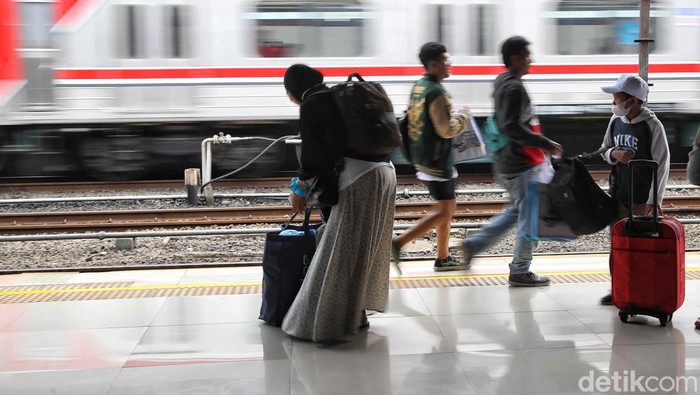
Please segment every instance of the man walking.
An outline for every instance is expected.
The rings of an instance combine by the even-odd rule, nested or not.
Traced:
[[[495,217],[478,232],[465,238],[462,243],[464,260],[468,263],[474,255],[486,249],[502,237],[515,223],[520,223],[519,219],[524,191],[524,185],[531,169],[545,160],[544,152],[559,156],[563,154],[562,146],[541,134],[539,123],[533,112],[530,100],[521,79],[524,75],[528,74],[532,60],[529,48],[530,42],[520,36],[513,36],[504,41],[501,46],[501,52],[507,71],[499,75],[495,80],[493,96],[496,122],[500,130],[508,139],[507,144],[493,154],[495,175],[498,181],[509,193],[510,207]],[[517,232],[512,261],[509,266],[509,283],[514,286],[545,286],[550,284],[549,278],[530,272],[533,251],[538,242],[528,240],[519,227]]]
[[[455,181],[457,174],[451,149],[453,137],[459,135],[469,123],[467,114],[452,111],[451,97],[440,82],[450,76],[451,61],[445,45],[435,42],[428,42],[421,47],[419,58],[426,71],[423,78],[416,82],[411,93],[408,112],[408,131],[412,162],[416,169],[416,177],[426,185],[432,197],[437,202],[435,211],[423,217],[413,226],[392,241],[392,257],[398,265],[401,247],[435,227],[437,238],[437,258],[434,264],[434,271],[466,270],[468,266],[449,253],[449,240],[452,218],[456,206]]]

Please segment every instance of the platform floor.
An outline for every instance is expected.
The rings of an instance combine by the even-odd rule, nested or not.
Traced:
[[[260,294],[214,294],[202,291],[202,296],[147,296],[147,292],[160,289],[218,289],[216,285],[255,285],[261,281],[261,268],[222,268],[92,273],[64,273],[0,275],[0,296],[78,295],[75,300],[0,304],[0,394],[381,394],[519,394],[650,393],[660,389],[667,393],[700,393],[700,333],[692,325],[700,313],[700,280],[687,280],[686,302],[666,328],[660,328],[656,319],[635,316],[636,324],[621,324],[615,307],[600,306],[598,301],[611,287],[604,282],[559,283],[540,288],[515,288],[504,285],[391,289],[389,311],[370,315],[371,329],[337,343],[320,345],[293,339],[258,320]],[[471,271],[435,275],[428,261],[406,263],[402,277],[392,274],[394,283],[413,278],[501,277],[507,270],[506,258],[477,258]],[[556,273],[603,274],[607,271],[607,255],[593,256],[536,257],[533,268],[538,274]],[[96,283],[120,291],[144,292],[143,296],[90,298],[83,296],[100,292]],[[692,253],[687,256],[689,274],[700,272],[700,254]]]

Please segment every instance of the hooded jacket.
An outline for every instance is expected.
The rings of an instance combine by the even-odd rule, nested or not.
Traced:
[[[496,121],[501,132],[509,138],[507,145],[494,154],[494,160],[495,170],[501,174],[519,174],[536,165],[544,162],[544,150],[548,150],[554,145],[552,141],[541,134],[538,120],[534,115],[529,96],[521,80],[510,70],[499,75],[494,82],[494,106]]]
[[[670,167],[669,150],[665,129],[654,113],[644,106],[638,116],[631,120],[624,116],[623,117],[612,115],[601,148],[607,148],[601,156],[613,166],[610,176],[610,195],[623,203],[629,202],[630,184],[631,176],[628,165],[619,162],[610,156],[613,149],[627,149],[635,152],[634,159],[646,159],[658,162],[657,183],[658,204],[661,205]],[[633,204],[653,204],[653,180],[648,169],[639,169],[634,176],[634,189]]]

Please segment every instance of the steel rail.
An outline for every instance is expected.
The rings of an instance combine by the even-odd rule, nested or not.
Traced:
[[[60,234],[18,235],[0,236],[0,242],[35,241],[45,241],[91,239],[97,239],[101,240],[108,239],[127,238],[150,237],[172,237],[207,236],[230,235],[249,235],[264,234],[271,232],[279,231],[280,227],[274,228],[253,228],[231,229],[182,230],[162,231],[141,231],[119,232],[99,232]],[[477,229],[486,222],[474,222],[472,223],[453,223],[450,229]],[[685,225],[696,225],[700,224],[700,218],[678,220]],[[394,224],[393,230],[401,230],[409,228],[413,224]]]
[[[168,188],[180,189],[185,187],[183,179],[176,180],[148,180],[126,181],[67,181],[45,182],[6,182],[0,183],[0,193],[37,192],[74,191],[113,190],[133,190],[164,189]],[[218,188],[240,188],[287,187],[290,177],[271,177],[260,179],[253,179],[241,178],[221,180],[215,183]],[[461,174],[458,181],[479,183],[488,182],[494,182],[494,176],[488,172],[478,174]],[[412,175],[397,175],[397,185],[422,184]],[[606,180],[610,170],[588,170],[595,180]],[[669,176],[685,178],[685,168],[672,168]]]
[[[187,200],[187,194],[171,194],[169,195],[131,195],[101,196],[91,197],[87,196],[73,197],[43,198],[26,198],[0,199],[0,205],[40,204],[61,203],[92,202],[117,201],[158,200]],[[214,198],[229,199],[265,199],[284,200],[288,198],[290,192],[271,192],[269,193],[226,193],[214,194]],[[458,195],[506,194],[505,189],[495,188],[489,189],[464,189],[454,191]],[[397,197],[427,196],[430,192],[423,190],[410,190],[405,188],[396,192]],[[666,191],[687,190],[700,189],[700,186],[689,185],[671,185],[666,187]]]
[[[281,223],[288,220],[292,208],[284,206],[220,208],[96,211],[8,213],[0,214],[0,234],[25,234],[43,232],[69,232],[79,229],[85,231],[112,231],[139,228],[151,228],[254,224],[259,223]],[[501,212],[509,202],[505,200],[492,200],[490,201],[464,201],[458,202],[453,218],[460,219],[485,220]],[[696,214],[700,208],[700,196],[676,196],[666,198],[662,208],[666,213],[681,214]],[[396,203],[395,218],[399,220],[417,219],[434,208],[434,202]],[[318,220],[319,216],[315,213],[314,220]]]
[[[41,182],[22,182],[0,183],[0,193],[20,193],[68,191],[72,192],[102,190],[137,190],[160,189],[185,189],[184,180],[167,180],[139,181],[93,181]],[[254,188],[279,188],[288,187],[290,177],[273,177],[259,179],[237,178],[215,181],[216,188],[233,188],[237,189]],[[421,183],[412,175],[397,175],[397,183],[401,185]],[[484,174],[476,174],[459,177],[463,179],[471,179],[485,181],[494,177]]]
[[[290,206],[270,206],[264,207],[218,208],[147,210],[131,210],[74,212],[9,213],[0,214],[0,234],[24,234],[32,232],[64,232],[78,229],[96,231],[141,228],[199,226],[252,224],[259,223],[282,223],[288,219],[292,211]],[[459,202],[455,218],[468,218],[485,219],[502,210],[507,201]],[[413,202],[411,203],[397,203],[395,219],[415,219],[433,208],[433,202]],[[314,214],[312,218],[317,221],[320,215]]]

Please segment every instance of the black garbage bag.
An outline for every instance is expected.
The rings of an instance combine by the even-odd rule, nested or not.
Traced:
[[[548,187],[547,193],[552,209],[558,218],[566,222],[576,235],[582,235],[595,233],[603,229],[618,217],[618,202],[598,186],[581,160],[576,157],[552,160],[552,164],[555,170],[554,176]]]

